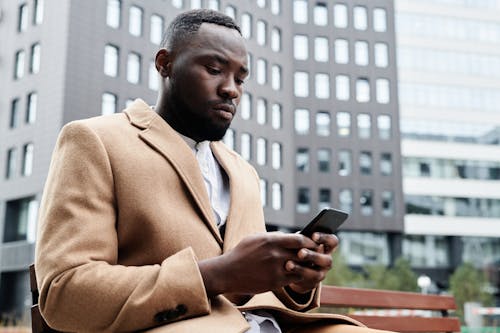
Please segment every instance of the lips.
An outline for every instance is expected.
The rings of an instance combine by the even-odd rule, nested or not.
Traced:
[[[213,110],[214,110],[222,117],[230,120],[231,119],[232,119],[236,111],[234,105],[228,104],[217,104],[213,106]]]

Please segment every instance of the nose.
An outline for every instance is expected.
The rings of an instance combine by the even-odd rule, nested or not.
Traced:
[[[234,77],[230,76],[226,78],[221,83],[219,87],[219,95],[224,98],[227,99],[231,99],[229,100],[236,99],[239,95],[239,90]]]

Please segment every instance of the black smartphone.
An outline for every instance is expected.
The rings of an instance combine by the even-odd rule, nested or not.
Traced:
[[[349,214],[343,211],[335,209],[330,208],[324,209],[310,222],[302,229],[299,233],[304,235],[310,238],[314,232],[330,233],[334,233],[344,221],[348,218]]]

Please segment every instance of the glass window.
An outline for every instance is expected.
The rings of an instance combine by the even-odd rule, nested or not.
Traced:
[[[234,20],[236,19],[236,8],[232,6],[228,5],[225,9],[225,14],[230,17]]]
[[[318,206],[318,210],[321,210],[332,207],[331,206],[331,190],[326,188],[320,188],[319,191]]]
[[[359,158],[360,171],[361,175],[371,175],[372,173],[373,165],[372,156],[371,152],[361,152]]]
[[[385,140],[387,140],[391,138],[391,117],[388,115],[379,115],[377,118],[377,123],[379,138]]]
[[[295,23],[304,24],[308,22],[308,7],[307,0],[294,0],[293,5],[293,19]]]
[[[389,80],[387,79],[377,79],[376,82],[376,96],[377,102],[382,104],[386,104],[390,102],[390,93]]]
[[[275,210],[281,210],[282,208],[282,186],[280,183],[276,183],[276,182],[272,184],[272,208]]]
[[[220,7],[219,0],[209,0],[208,3],[208,9],[215,10],[215,11],[219,11]]]
[[[393,216],[394,214],[394,199],[393,192],[391,191],[382,191],[382,196],[381,194],[382,200],[382,214],[385,216]]]
[[[37,110],[37,104],[38,97],[36,92],[32,92],[28,94],[27,99],[27,106],[26,117],[25,121],[29,124],[33,124],[36,120]]]
[[[297,200],[296,211],[299,213],[308,213],[310,210],[310,188],[301,187],[299,189],[298,187]]]
[[[308,148],[298,148],[296,154],[296,167],[297,171],[302,172],[309,172],[310,167],[310,163],[309,152]]]
[[[328,23],[328,12],[327,7],[325,3],[321,3],[317,2],[314,8],[314,24],[320,26],[326,26]]]
[[[351,151],[347,150],[339,150],[338,157],[339,155],[339,170],[338,172],[340,176],[346,176],[351,174],[352,172],[352,156]]]
[[[373,215],[373,191],[371,190],[363,190],[361,191],[360,200],[360,206],[361,214],[367,216]]]
[[[257,0],[257,6],[261,8],[265,8],[266,6],[266,0]]]
[[[328,38],[324,37],[316,37],[314,40],[314,56],[316,61],[321,62],[327,62],[329,59],[329,54],[328,49],[329,51],[328,42]]]
[[[257,83],[261,85],[264,85],[267,81],[267,61],[263,59],[259,58],[257,61]]]
[[[19,122],[20,106],[20,98],[16,98],[12,100],[11,105],[10,113],[9,128],[13,129],[18,127]]]
[[[386,10],[383,8],[375,8],[373,11],[373,27],[374,31],[379,32],[383,32],[387,31],[387,19]]]
[[[251,53],[249,51],[247,54],[247,61],[248,71],[246,79],[250,79],[252,75],[253,65],[253,57]]]
[[[141,56],[138,54],[132,52],[128,54],[127,65],[127,81],[131,83],[137,84],[140,82],[141,62]]]
[[[278,28],[274,27],[272,30],[271,35],[271,49],[275,52],[279,52],[281,49],[281,30]]]
[[[163,32],[164,28],[164,20],[162,16],[155,14],[154,13],[151,17],[150,26],[150,41],[155,44],[160,45],[162,41]]]
[[[367,139],[371,137],[371,118],[369,114],[365,114],[363,113],[357,115],[358,136],[362,139]]]
[[[25,64],[25,52],[24,50],[20,50],[16,52],[15,57],[14,80],[15,79],[19,79],[23,77],[24,76]]]
[[[252,102],[252,98],[250,94],[246,92],[242,94],[241,101],[240,100],[241,115],[242,119],[243,119],[247,120],[251,118]]]
[[[276,103],[275,102],[272,106],[272,125],[273,129],[280,129],[282,126],[282,109],[280,104]]]
[[[309,110],[305,109],[296,109],[295,112],[295,121],[294,119],[296,133],[299,134],[304,135],[309,133],[310,124],[309,117]]]
[[[326,173],[330,172],[331,166],[330,168],[331,162],[331,153],[330,149],[324,148],[320,148],[322,149],[318,149],[317,153],[318,165],[318,171],[321,172]]]
[[[261,98],[260,98],[258,99],[257,100],[257,113],[256,117],[257,123],[262,125],[266,123],[267,119],[267,102],[265,99]]]
[[[191,0],[191,7],[189,8],[194,9],[198,9],[202,8],[201,0]]]
[[[272,81],[271,83],[272,89],[276,90],[280,90],[281,88],[281,67],[277,65],[273,65],[271,75],[272,73]]]
[[[330,128],[331,118],[329,113],[327,112],[318,112],[316,115],[316,134],[319,136],[329,136],[330,134]]]
[[[20,5],[18,11],[18,23],[17,27],[19,33],[20,32],[26,31],[26,30],[28,26],[28,6],[25,2],[25,4]]]
[[[346,28],[348,25],[348,10],[346,5],[344,4],[337,4],[333,6],[334,10],[334,24],[336,28]]]
[[[149,71],[148,75],[149,79],[148,84],[149,89],[156,91],[158,91],[159,87],[159,79],[157,70],[155,64],[154,60],[150,62],[149,67]]]
[[[388,67],[389,58],[388,53],[388,45],[384,43],[375,43],[374,48],[374,58],[375,66],[379,67],[384,68]]]
[[[335,62],[339,64],[347,64],[349,61],[349,50],[348,41],[344,39],[336,39],[334,44],[335,58]]]
[[[131,6],[129,10],[129,33],[134,36],[141,36],[142,34],[142,24],[143,12],[142,8],[135,6]]]
[[[369,51],[368,42],[364,41],[356,41],[355,44],[355,62],[356,64],[361,66],[365,66],[369,64]]]
[[[261,20],[257,20],[256,26],[257,32],[256,40],[259,45],[264,45],[266,44],[267,26],[265,22]]]
[[[295,72],[294,75],[294,95],[297,97],[308,97],[309,95],[309,74],[306,72]]]
[[[6,161],[7,161],[5,178],[7,179],[11,179],[14,175],[16,171],[17,153],[17,149],[15,148],[11,148],[7,150],[7,157]]]
[[[315,74],[315,96],[320,99],[328,99],[330,96],[329,75],[324,73],[319,73]]]
[[[33,241],[36,225],[38,207],[38,203],[34,197],[24,198],[6,202],[5,220],[9,223],[5,223],[4,230],[3,243],[26,240]]]
[[[355,6],[353,9],[353,15],[354,19],[353,20],[354,24],[354,28],[358,30],[366,30],[367,28],[367,11],[366,7],[360,6]]]
[[[241,138],[241,155],[245,160],[249,161],[251,158],[251,135],[247,133],[242,133]]]
[[[176,8],[182,8],[183,6],[183,0],[172,0],[172,5]]]
[[[370,87],[368,79],[364,78],[361,78],[356,80],[356,98],[357,102],[364,103],[369,102],[370,100]]]
[[[349,77],[346,75],[337,75],[335,79],[336,79],[336,98],[339,100],[349,100],[350,96]]]
[[[276,15],[280,14],[281,10],[281,0],[271,0],[271,10],[272,14]]]
[[[38,73],[40,69],[40,52],[41,48],[39,43],[36,43],[31,46],[31,55],[30,68],[30,72],[34,74]]]
[[[251,15],[247,13],[243,13],[241,17],[241,32],[243,37],[247,39],[250,39],[252,35],[252,17]]]
[[[223,139],[224,144],[228,147],[233,150],[235,149],[235,132],[234,130],[229,128],[226,132]]]
[[[262,166],[266,164],[267,158],[267,143],[266,139],[262,138],[258,138],[256,143],[257,153],[256,159],[257,163],[257,164]]]
[[[348,189],[341,189],[339,193],[339,208],[344,211],[348,213],[352,213],[353,203],[353,199],[352,190]]]
[[[101,114],[103,115],[107,115],[111,114],[116,113],[117,107],[117,99],[116,95],[109,93],[105,93],[102,95],[102,99]]]
[[[23,146],[23,156],[22,171],[22,175],[25,176],[29,176],[32,174],[33,168],[33,163],[34,147],[33,143],[28,143]]]
[[[350,136],[351,130],[351,117],[350,113],[346,112],[338,112],[336,117],[337,121],[337,134],[342,137],[345,137]]]
[[[114,28],[119,28],[120,24],[121,8],[121,1],[119,0],[108,0],[107,3],[106,24],[111,27]]]
[[[381,153],[380,164],[380,169],[381,175],[385,176],[389,176],[392,175],[392,168],[393,170],[392,163],[392,157],[390,153]]]
[[[282,148],[280,143],[278,143],[274,142],[272,145],[272,168],[276,170],[277,170],[281,169],[282,163]]]
[[[33,23],[34,25],[38,25],[42,24],[43,20],[44,12],[44,0],[34,0],[34,4]]]
[[[294,38],[294,46],[293,44],[294,50],[294,58],[298,60],[307,60],[308,58],[308,37],[304,35],[295,35]]]
[[[112,77],[117,77],[118,75],[119,57],[119,50],[116,46],[108,44],[109,45],[105,45],[104,54],[104,74],[105,74]]]
[[[266,180],[261,178],[260,180],[260,184],[261,202],[263,207],[265,207],[267,204],[267,182]]]

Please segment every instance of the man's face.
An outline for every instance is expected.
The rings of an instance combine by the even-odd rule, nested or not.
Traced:
[[[214,141],[222,139],[234,116],[241,97],[243,81],[248,74],[247,63],[247,54],[243,39],[236,30],[213,24],[203,23],[194,38],[180,47],[174,55],[169,76],[169,88],[167,92],[167,96],[171,109],[167,110],[174,116],[186,135],[197,141],[207,140]]]

